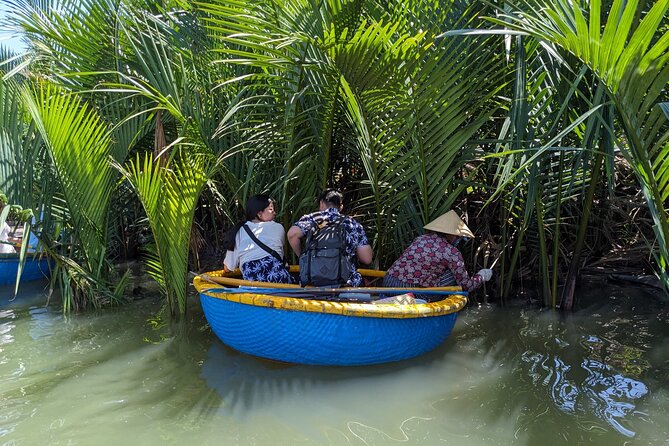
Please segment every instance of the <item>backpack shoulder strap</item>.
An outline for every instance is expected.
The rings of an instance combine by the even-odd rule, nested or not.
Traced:
[[[327,228],[336,228],[340,234],[345,234],[345,229],[343,224],[346,218],[340,214],[331,220],[323,219],[320,224],[316,221],[313,221],[309,230],[306,236],[306,246],[309,247],[313,238],[321,231]]]
[[[339,226],[343,224],[345,220],[344,216],[340,214],[336,214],[336,216],[332,219],[328,221],[326,220],[322,226],[317,229],[322,229],[326,227],[333,226]]]
[[[282,259],[280,255],[274,250],[270,248],[256,237],[248,226],[244,223],[243,227],[251,239],[260,247],[281,262],[284,263],[284,259]]]
[[[311,239],[318,233],[329,226],[331,222],[329,222],[324,216],[322,219],[316,220],[315,218],[310,221],[310,227],[306,235],[307,237],[307,245]]]

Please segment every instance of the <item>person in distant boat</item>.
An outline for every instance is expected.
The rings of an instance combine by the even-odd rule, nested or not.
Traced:
[[[243,280],[279,283],[292,283],[293,281],[286,267],[284,259],[284,251],[285,231],[282,225],[273,221],[276,215],[275,208],[275,203],[268,195],[257,195],[249,198],[246,204],[245,221],[238,223],[225,234],[224,245],[227,250],[224,262],[225,271],[232,271],[238,268],[241,269]]]
[[[319,211],[302,216],[288,231],[287,235],[288,241],[294,252],[300,259],[300,282],[304,285],[314,285],[318,286],[337,285],[360,286],[362,282],[362,277],[355,267],[354,258],[365,264],[371,264],[373,257],[373,252],[362,225],[352,218],[341,214],[343,207],[343,194],[335,189],[328,189],[319,195]],[[326,255],[318,255],[317,251],[324,252],[328,250],[337,251],[340,258],[334,260]],[[325,262],[330,261],[334,265],[329,267],[324,263],[318,266],[313,264],[321,261]],[[342,246],[324,246],[333,240]],[[302,247],[302,241],[306,237],[304,251]],[[306,270],[311,265],[311,271]]]
[[[492,278],[492,269],[482,269],[470,277],[466,269],[463,257],[457,246],[462,240],[467,240],[475,236],[455,211],[452,210],[424,226],[428,233],[416,237],[409,246],[387,271],[383,283],[383,287],[393,287],[404,288],[458,285],[465,291],[473,291]],[[442,299],[443,296],[420,295],[416,296],[429,301]]]
[[[5,220],[0,229],[0,253],[14,253],[16,252],[12,242],[10,240],[10,227]],[[5,205],[0,202],[0,215]]]

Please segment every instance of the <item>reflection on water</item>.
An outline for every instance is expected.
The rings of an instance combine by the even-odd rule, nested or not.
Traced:
[[[460,314],[452,335],[442,346],[422,357],[400,363],[356,368],[314,367],[275,363],[241,354],[221,344],[208,329],[195,300],[188,319],[173,325],[156,317],[160,302],[148,299],[109,311],[63,316],[57,308],[32,303],[0,310],[0,444],[101,445],[133,444],[152,445],[394,445],[575,445],[668,444],[669,424],[669,308],[652,300],[642,300],[620,289],[607,300],[570,315],[523,308],[470,307]]]
[[[13,342],[13,337],[10,332],[11,332],[15,325],[9,321],[15,317],[11,310],[4,311],[0,311],[0,320],[8,320],[0,325],[0,350],[3,344],[8,344]]]
[[[580,412],[592,411],[595,415],[602,419],[623,435],[633,437],[635,433],[621,424],[626,417],[636,414],[635,407],[632,401],[642,397],[648,393],[646,385],[641,382],[614,372],[610,367],[595,360],[583,359],[580,367],[588,373],[580,383],[569,379],[569,371],[571,367],[566,364],[558,357],[528,351],[522,354],[522,360],[531,364],[529,374],[535,385],[545,386],[548,390],[549,396],[558,408],[566,413],[573,414]]]
[[[426,358],[422,366],[414,367],[405,363],[356,368],[333,368],[293,365],[263,360],[238,353],[218,342],[213,342],[209,348],[200,375],[208,387],[214,390],[221,400],[215,411],[220,416],[231,417],[243,423],[260,418],[272,420],[289,429],[293,437],[317,444],[350,444],[356,440],[368,444],[387,444],[391,442],[405,442],[414,436],[413,432],[419,424],[429,432],[439,423],[429,407],[419,407],[436,402],[430,382],[437,385],[442,377],[430,367],[442,367],[432,362],[435,358]],[[405,403],[405,409],[382,407],[370,403],[378,400],[379,395],[393,393]],[[423,382],[422,386],[413,386],[412,382]]]
[[[36,341],[53,336],[55,332],[58,328],[57,324],[63,321],[53,317],[54,314],[44,307],[39,307],[37,308],[31,308],[29,311],[31,319],[29,334],[32,339]]]

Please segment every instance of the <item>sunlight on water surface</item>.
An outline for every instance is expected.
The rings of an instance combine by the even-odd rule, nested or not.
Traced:
[[[436,350],[409,362],[369,367],[345,368],[295,366],[265,361],[239,354],[220,343],[209,330],[194,298],[189,317],[179,324],[168,324],[155,316],[160,304],[151,297],[117,309],[64,317],[54,305],[45,308],[42,288],[24,291],[28,298],[0,306],[0,444],[101,445],[133,444],[334,445],[448,445],[669,444],[669,417],[669,315],[668,307],[635,290],[614,289],[607,300],[593,300],[581,311],[568,315],[524,308],[501,308],[471,305],[459,317],[451,337]]]

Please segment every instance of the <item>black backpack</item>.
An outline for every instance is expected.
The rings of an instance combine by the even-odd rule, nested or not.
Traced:
[[[304,251],[299,258],[300,274],[300,282],[302,286],[310,285],[317,286],[344,285],[353,272],[354,268],[352,262],[346,254],[346,243],[344,218],[341,217],[321,227],[314,228],[308,233]]]

